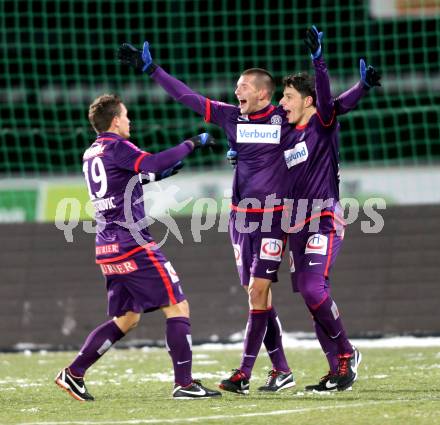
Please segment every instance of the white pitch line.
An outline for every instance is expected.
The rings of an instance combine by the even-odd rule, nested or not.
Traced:
[[[154,424],[166,424],[189,423],[213,420],[220,420],[251,417],[275,416],[298,413],[303,413],[315,411],[323,411],[335,409],[358,407],[364,407],[374,405],[408,403],[416,403],[424,400],[384,400],[386,401],[374,401],[362,403],[341,404],[334,406],[325,406],[306,408],[302,408],[287,410],[282,410],[263,412],[249,413],[229,415],[218,415],[199,417],[180,418],[170,419],[138,419],[119,421],[80,421],[34,422],[20,423],[16,425],[131,425]],[[435,400],[425,400],[426,401],[437,401]]]

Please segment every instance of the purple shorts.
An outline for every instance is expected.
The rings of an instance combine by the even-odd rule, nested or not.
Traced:
[[[287,234],[281,230],[281,213],[274,213],[272,222],[267,229],[262,224],[262,213],[248,213],[244,214],[231,211],[229,226],[229,231],[241,284],[243,286],[248,286],[252,277],[268,279],[274,282],[278,281],[277,273],[282,260],[287,240]],[[258,228],[248,233],[242,231],[242,225],[248,227],[252,223],[258,223]],[[241,225],[237,221],[241,220]]]
[[[341,247],[344,236],[344,225],[340,224],[333,216],[328,215],[319,217],[319,224],[316,218],[303,226],[305,227],[298,232],[289,234],[289,261],[293,291],[298,292],[295,277],[297,273],[304,272],[321,274],[327,279]]]
[[[180,284],[179,279],[171,264],[154,244],[148,244],[148,246],[138,248],[118,257],[98,261],[106,281],[108,301],[108,315],[119,317],[130,311],[138,313],[153,311],[163,307],[176,304],[186,299]]]

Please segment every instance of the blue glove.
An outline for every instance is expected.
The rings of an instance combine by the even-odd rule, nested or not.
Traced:
[[[143,45],[142,58],[144,65],[142,69],[143,72],[146,72],[147,70],[153,63],[151,54],[149,50],[149,45],[148,41],[145,41]]]
[[[142,184],[143,185],[147,184],[151,182],[156,182],[161,180],[172,176],[178,173],[179,171],[183,166],[184,165],[182,161],[179,161],[173,166],[161,172],[154,173],[142,174],[140,176],[140,180]]]
[[[321,47],[322,41],[324,34],[323,32],[319,32],[315,25],[311,28],[307,29],[306,34],[306,38],[305,36],[304,42],[310,51],[312,59],[313,60],[317,59],[321,56],[322,52],[322,48]]]
[[[227,152],[226,157],[230,164],[232,166],[235,168],[237,164],[238,158],[237,152],[231,149],[230,148]]]
[[[360,60],[360,78],[365,88],[368,89],[375,86],[381,86],[380,82],[381,76],[379,72],[371,65],[366,66],[365,60],[362,57]]]
[[[213,148],[216,147],[215,139],[209,134],[207,133],[202,133],[200,134],[192,137],[186,140],[190,140],[193,144],[195,149],[209,147]]]
[[[153,63],[149,48],[149,43],[146,41],[143,46],[143,50],[141,51],[129,43],[125,43],[121,45],[118,49],[117,55],[120,62],[121,63],[132,67],[139,72],[145,72],[151,75],[158,66]]]

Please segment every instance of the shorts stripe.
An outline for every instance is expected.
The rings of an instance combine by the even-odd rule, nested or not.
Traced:
[[[146,245],[145,250],[150,259],[158,271],[166,288],[170,301],[171,304],[177,304],[177,302],[172,289],[172,285],[168,276],[161,264],[156,258],[153,251],[147,246]]]
[[[313,215],[306,219],[296,224],[288,229],[288,233],[293,233],[293,231],[299,227],[303,227],[306,224],[319,217],[324,217],[328,216],[332,218],[333,220],[333,226],[335,230],[334,224],[334,220],[335,220],[341,224],[341,225],[346,226],[346,224],[344,220],[336,215],[332,212],[328,211],[324,211],[324,212]]]
[[[335,227],[334,218],[333,216],[332,219],[333,230],[331,231],[329,248],[327,261],[325,269],[324,276],[326,279],[328,276],[328,270],[331,262],[332,256],[333,242],[336,231]]]
[[[126,253],[116,257],[114,257],[96,260],[96,264],[103,264],[115,262],[125,259],[140,251],[144,249],[149,249],[150,247],[155,245],[155,242],[152,242],[142,246],[139,246]]]
[[[282,211],[286,209],[288,208],[285,206],[279,206],[268,208],[242,208],[237,206],[231,203],[230,207],[233,211],[242,212],[258,213],[273,212]]]

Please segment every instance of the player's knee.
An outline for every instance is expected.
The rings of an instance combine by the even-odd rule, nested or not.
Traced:
[[[167,318],[180,317],[184,317],[189,318],[190,313],[189,304],[187,300],[184,300],[180,302],[179,303],[164,307],[162,307],[162,310],[166,317]]]
[[[319,305],[327,297],[327,293],[325,292],[324,277],[320,275],[313,273],[297,273],[296,279],[297,287],[303,298],[306,304],[313,309],[314,307]]]
[[[114,319],[117,325],[122,331],[122,332],[127,333],[131,330],[135,328],[138,324],[140,320],[140,314],[138,313],[132,312],[128,312],[123,316],[121,316],[115,319]]]
[[[182,316],[187,317],[189,317],[190,312],[189,308],[189,304],[187,300],[184,300],[178,304],[181,312],[182,312]]]
[[[270,283],[258,281],[254,280],[249,287],[248,291],[249,301],[250,307],[256,309],[262,309],[267,308],[268,302],[268,298]]]

